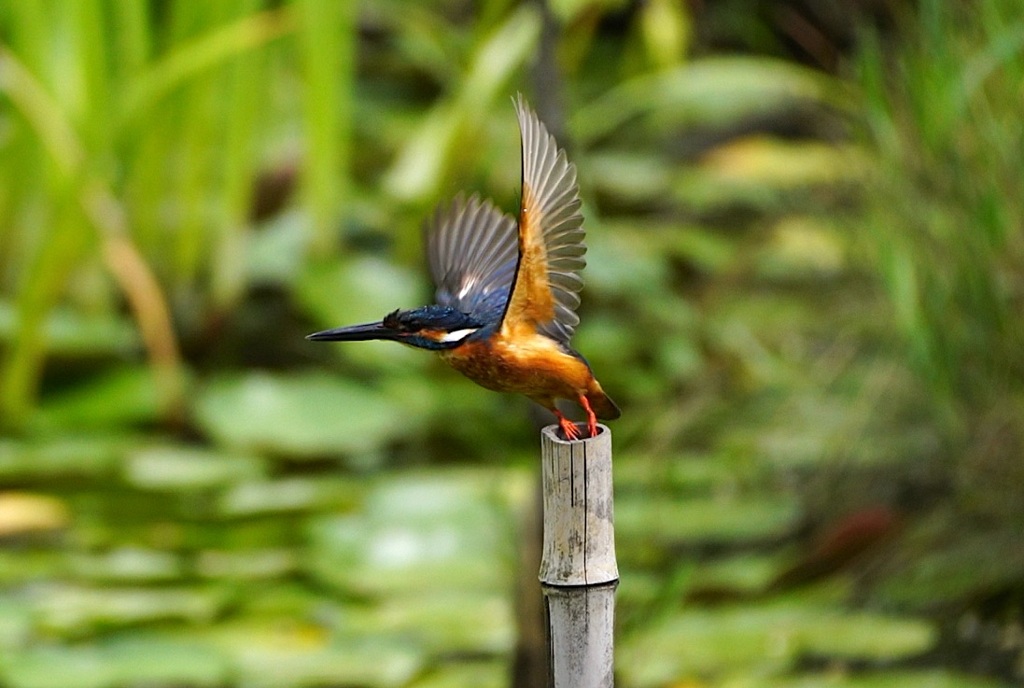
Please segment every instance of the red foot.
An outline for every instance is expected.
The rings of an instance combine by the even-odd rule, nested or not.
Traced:
[[[580,395],[579,400],[581,405],[587,413],[588,421],[588,428],[591,438],[596,437],[598,433],[597,428],[597,420],[596,415],[592,409],[585,395]]]
[[[581,433],[576,424],[569,420],[556,409],[555,412],[558,420],[558,424],[563,434],[569,442],[581,439]]]

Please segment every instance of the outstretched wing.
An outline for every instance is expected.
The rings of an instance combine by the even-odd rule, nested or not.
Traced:
[[[567,345],[579,321],[575,309],[579,306],[582,281],[579,274],[585,265],[584,235],[575,165],[568,162],[564,152],[520,95],[516,104],[522,140],[522,199],[518,226],[519,258],[513,289],[502,322],[502,333],[510,337],[523,328],[535,329]]]
[[[425,236],[430,268],[436,289],[435,297],[438,304],[451,307],[474,316],[483,321],[497,320],[505,308],[514,277],[518,253],[515,221],[488,202],[475,195],[465,199],[460,193],[449,206],[439,206],[426,225]]]

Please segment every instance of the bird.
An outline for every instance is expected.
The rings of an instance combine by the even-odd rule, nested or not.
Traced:
[[[435,288],[434,304],[387,313],[380,321],[325,330],[308,335],[308,340],[329,342],[387,340],[434,352],[459,372],[489,390],[522,394],[554,413],[565,441],[583,440],[583,429],[565,417],[556,405],[557,398],[577,402],[586,413],[589,438],[598,435],[597,419],[615,420],[621,410],[603,390],[586,359],[569,345],[577,325],[586,249],[576,168],[521,94],[513,99],[521,136],[521,196],[517,219],[502,211],[490,200],[460,193],[448,204],[440,204],[424,225],[425,248]]]

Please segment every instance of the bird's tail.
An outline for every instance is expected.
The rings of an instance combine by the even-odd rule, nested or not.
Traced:
[[[620,417],[621,411],[612,399],[604,393],[599,384],[595,380],[594,387],[587,392],[586,398],[597,417],[603,420],[614,420]]]

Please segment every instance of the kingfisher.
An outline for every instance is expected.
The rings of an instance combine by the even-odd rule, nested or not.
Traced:
[[[603,390],[586,359],[569,345],[577,324],[585,253],[583,221],[576,168],[520,94],[514,101],[521,135],[521,201],[517,219],[501,211],[490,200],[459,194],[451,203],[440,205],[424,225],[424,236],[430,271],[435,287],[435,304],[404,310],[394,310],[379,321],[316,332],[306,338],[315,341],[349,341],[388,340],[435,352],[463,375],[490,390],[522,394],[554,413],[566,440],[582,439],[584,430],[565,417],[555,405],[556,398],[577,402],[586,413],[589,437],[597,436],[597,418],[612,420],[620,417],[620,409]]]

